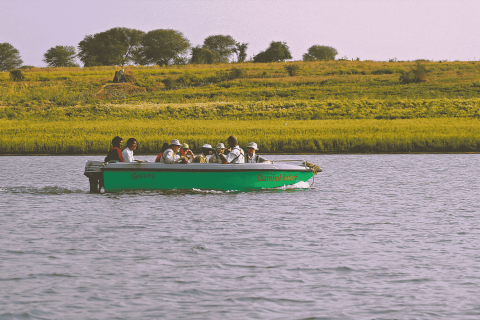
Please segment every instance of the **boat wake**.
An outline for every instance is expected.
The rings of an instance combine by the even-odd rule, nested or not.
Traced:
[[[82,193],[87,193],[85,190],[61,187],[57,186],[33,187],[28,187],[20,186],[18,187],[8,187],[0,188],[0,193],[20,194],[24,194],[43,195],[47,194],[54,195],[73,194]]]
[[[286,185],[281,187],[275,188],[280,190],[295,189],[307,189],[311,188],[311,184],[307,181],[301,181],[292,185]]]

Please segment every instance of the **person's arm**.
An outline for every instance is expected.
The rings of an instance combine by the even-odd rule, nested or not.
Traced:
[[[265,163],[270,163],[270,161],[259,155],[258,157],[258,161],[256,162],[261,163],[267,162]]]
[[[239,148],[234,148],[227,156],[223,156],[226,158],[224,159],[222,158],[224,164],[231,163],[234,161],[236,161],[242,154],[242,153]],[[244,163],[244,160],[243,162],[240,163]]]
[[[179,157],[176,155],[174,156],[173,150],[170,149],[166,151],[162,157],[163,157],[165,163],[170,164],[178,163]]]
[[[227,160],[227,156],[224,155],[226,154],[220,154],[220,158],[223,164],[229,164],[229,161]]]

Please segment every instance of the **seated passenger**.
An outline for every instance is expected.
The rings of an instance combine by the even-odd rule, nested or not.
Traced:
[[[194,160],[195,163],[208,163],[210,158],[211,157],[214,150],[210,144],[203,144],[201,148],[202,152],[201,154],[196,156]]]
[[[227,139],[227,141],[229,145],[229,151],[228,155],[220,154],[220,158],[221,158],[224,164],[235,163],[245,163],[244,151],[238,146],[238,142],[237,138],[233,135]]]
[[[223,154],[225,150],[225,147],[223,143],[218,143],[216,147],[216,152],[210,157],[209,162],[210,163],[223,163],[222,159],[220,158],[220,154]]]
[[[124,149],[122,153],[123,157],[126,160],[124,161],[130,163],[135,161],[134,158],[133,154],[133,150],[135,150],[137,146],[137,142],[135,138],[129,138],[127,141],[127,148]]]
[[[160,160],[162,156],[166,149],[167,150],[169,148],[169,144],[168,143],[164,143],[161,149],[159,154],[157,156],[155,160],[155,162],[160,162]]]
[[[180,150],[181,153],[181,157],[185,157],[187,159],[188,163],[192,163],[195,157],[193,153],[189,148],[188,144],[187,143],[183,143]]]
[[[105,159],[104,158],[104,162],[116,161],[125,162],[124,158],[123,157],[122,152],[120,148],[122,147],[123,140],[121,137],[117,136],[112,139],[112,143],[113,147],[108,153]]]
[[[181,145],[179,141],[180,140],[175,139],[171,141],[168,149],[164,151],[162,156],[160,160],[160,163],[172,164],[181,163],[183,159],[176,153],[179,153]]]
[[[251,142],[247,147],[248,151],[248,155],[246,155],[245,159],[245,163],[261,163],[266,162],[270,163],[270,161],[257,154],[256,155],[256,150],[258,150],[257,144],[255,142]]]

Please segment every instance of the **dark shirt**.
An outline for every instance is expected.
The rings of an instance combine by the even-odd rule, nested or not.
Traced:
[[[122,162],[126,162],[125,161],[123,157],[122,152],[119,147],[113,147],[108,153],[105,159],[104,158],[104,162],[108,162],[114,160]]]

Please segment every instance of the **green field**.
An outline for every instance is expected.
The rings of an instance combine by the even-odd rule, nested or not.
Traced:
[[[256,140],[263,152],[275,153],[410,152],[480,152],[479,118],[480,114],[480,62],[422,62],[429,71],[425,82],[404,84],[399,81],[400,74],[416,67],[416,62],[329,61],[325,62],[300,62],[257,64],[191,65],[163,67],[125,67],[138,78],[135,83],[115,84],[111,81],[118,67],[70,68],[42,68],[24,69],[24,81],[11,81],[7,72],[0,73],[0,140],[2,144],[1,154],[68,154],[107,153],[112,136],[134,137],[139,141],[141,153],[155,154],[164,142],[177,138],[190,144],[195,148],[204,143],[214,144],[224,140],[231,134],[238,135],[241,146]],[[292,63],[300,67],[298,75],[291,77],[284,68]]]

